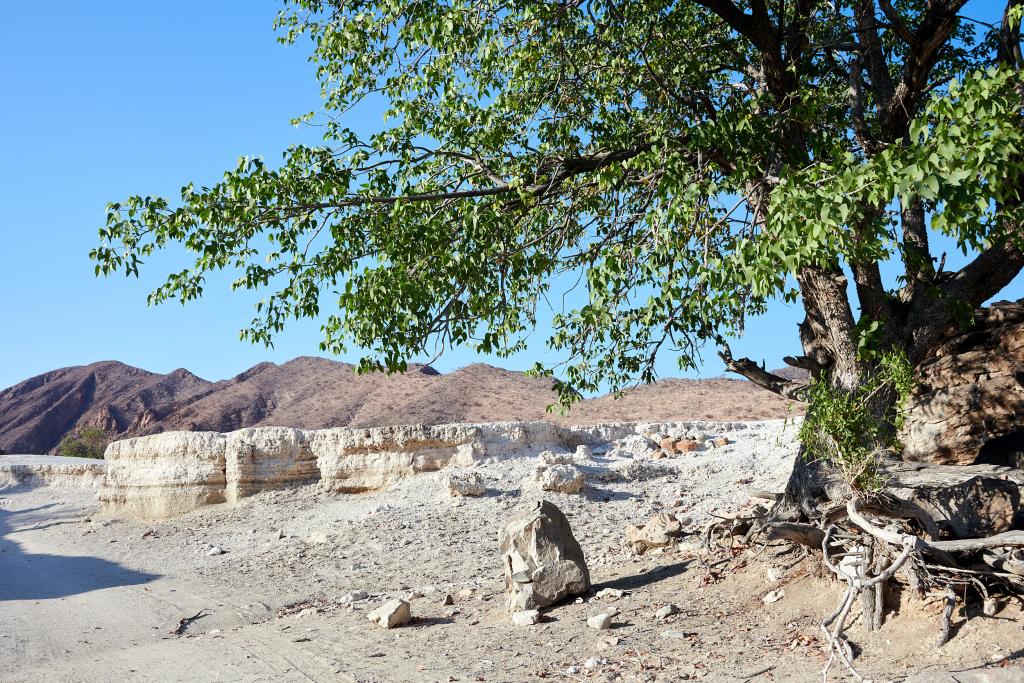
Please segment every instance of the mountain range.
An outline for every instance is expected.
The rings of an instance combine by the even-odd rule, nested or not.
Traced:
[[[615,421],[659,421],[696,419],[751,420],[785,417],[790,409],[788,402],[741,379],[668,379],[636,388],[618,400],[610,395],[580,401],[567,416],[548,413],[545,408],[556,400],[551,381],[479,363],[443,375],[429,366],[415,366],[402,375],[355,374],[353,365],[316,357],[300,357],[281,365],[263,362],[230,379],[211,383],[182,368],[166,374],[153,373],[114,360],[52,370],[0,391],[0,451],[11,453],[53,453],[63,438],[87,426],[102,429],[110,438],[125,438],[173,430],[204,430],[227,431],[250,426],[282,425],[310,429],[329,427],[512,420],[547,420],[567,425]]]

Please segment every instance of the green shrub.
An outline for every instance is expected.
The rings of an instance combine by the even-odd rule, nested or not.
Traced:
[[[78,457],[102,459],[104,455],[104,451],[110,440],[106,432],[100,429],[92,427],[84,427],[78,431],[76,435],[68,435],[61,441],[57,451],[58,455],[68,457]]]
[[[878,356],[878,372],[850,393],[833,387],[823,380],[811,380],[808,391],[809,406],[799,433],[807,458],[826,460],[838,468],[847,484],[855,490],[876,491],[883,485],[878,473],[878,456],[884,450],[901,448],[896,436],[905,419],[905,405],[913,385],[913,373],[905,354],[895,352]],[[891,415],[883,417],[878,415],[878,405],[892,405]]]

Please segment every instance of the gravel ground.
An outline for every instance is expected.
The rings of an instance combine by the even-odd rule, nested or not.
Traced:
[[[625,457],[622,447],[577,463],[589,479],[582,494],[539,493],[530,481],[535,458],[519,458],[476,465],[489,487],[486,496],[454,499],[447,492],[444,472],[417,474],[382,492],[333,496],[315,487],[259,494],[234,507],[215,506],[161,524],[101,518],[90,491],[50,486],[0,491],[0,681],[261,681],[672,681],[693,679],[732,681],[820,680],[825,660],[816,634],[818,621],[833,608],[842,590],[795,551],[770,548],[703,553],[694,534],[675,547],[637,557],[623,543],[625,525],[642,524],[656,511],[671,510],[696,535],[714,516],[750,506],[752,490],[781,490],[795,454],[792,423],[694,423],[676,428],[731,443],[669,458]],[[589,562],[596,590],[584,599],[548,610],[541,624],[514,627],[505,609],[497,535],[502,521],[544,495],[566,513]],[[959,619],[959,633],[941,652],[932,648],[939,618],[929,607],[906,603],[880,633],[865,635],[855,626],[850,635],[863,652],[859,665],[878,680],[894,680],[912,671],[959,668],[1012,659],[1024,649],[1019,608],[1011,605],[995,619]],[[368,622],[365,615],[387,598],[409,598],[414,618],[409,626],[389,631]],[[618,613],[608,631],[588,628],[586,618],[607,609],[612,601]],[[671,602],[679,612],[662,620],[654,612]],[[595,597],[602,587],[622,590],[621,598]],[[783,598],[766,605],[764,595],[782,588]],[[836,664],[829,680],[845,680]]]

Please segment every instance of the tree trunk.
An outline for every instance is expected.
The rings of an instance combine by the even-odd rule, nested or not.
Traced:
[[[906,422],[898,437],[905,450],[879,452],[879,471],[885,483],[877,504],[891,516],[913,520],[924,537],[935,536],[934,540],[979,537],[1024,527],[1021,492],[1024,482],[1024,301],[999,303],[976,312],[974,324],[968,331],[949,329],[946,341],[914,368],[918,384],[908,404]],[[845,483],[837,468],[824,460],[810,461],[801,447],[783,496],[772,511],[775,521],[819,523],[856,493]],[[893,406],[891,397],[878,397],[871,411],[886,420]],[[835,387],[849,387],[849,362],[841,377],[820,376]],[[873,370],[861,365],[861,373]]]

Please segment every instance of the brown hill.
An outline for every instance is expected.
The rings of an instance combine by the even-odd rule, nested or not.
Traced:
[[[566,416],[546,413],[546,406],[555,400],[550,381],[478,363],[444,375],[428,367],[417,367],[402,375],[355,375],[352,365],[314,357],[300,357],[281,365],[262,363],[228,380],[212,383],[181,369],[163,376],[113,361],[60,369],[31,378],[0,393],[0,449],[7,452],[42,453],[53,451],[64,436],[86,426],[100,427],[113,437],[122,438],[176,429],[225,431],[249,426],[282,425],[313,429],[323,427],[508,420],[549,420],[569,425],[613,421],[657,421],[693,419],[752,420],[787,416],[789,403],[742,380],[724,379],[691,380],[671,379],[635,389],[619,400],[608,396],[582,401]]]

